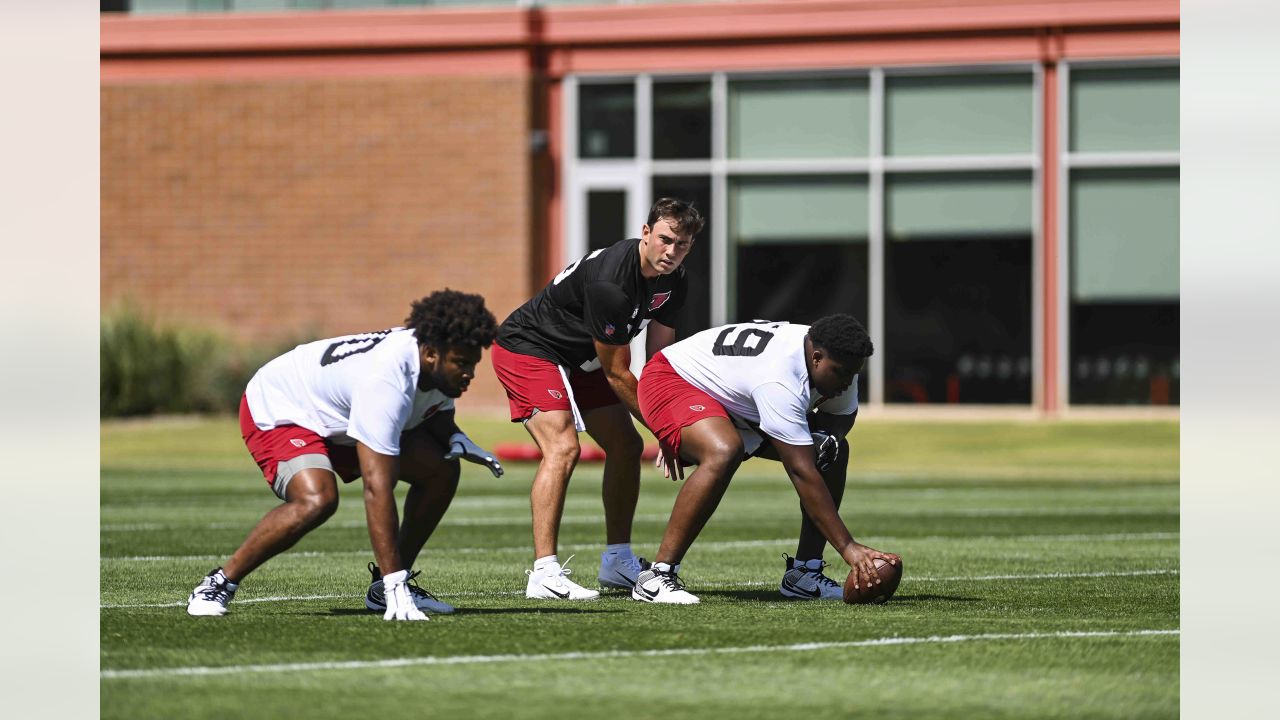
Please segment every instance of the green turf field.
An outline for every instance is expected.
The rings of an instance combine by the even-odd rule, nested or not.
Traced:
[[[777,464],[757,459],[744,464],[719,510],[684,562],[682,577],[703,603],[694,607],[652,607],[615,592],[593,602],[566,604],[524,600],[524,569],[531,564],[528,500],[532,465],[512,465],[501,480],[465,462],[459,496],[419,562],[427,588],[459,607],[457,614],[417,624],[389,623],[362,608],[370,554],[359,489],[348,485],[336,517],[245,581],[225,618],[189,618],[183,608],[192,586],[236,547],[252,524],[276,502],[241,443],[233,420],[103,424],[101,491],[101,707],[103,718],[589,717],[668,718],[1121,718],[1176,717],[1179,709],[1179,554],[1178,427],[1176,423],[947,423],[863,422],[851,434],[854,458],[842,513],[857,539],[903,556],[907,573],[895,599],[882,607],[783,601],[776,591],[799,521],[797,497]],[[570,485],[560,557],[575,553],[575,579],[592,588],[603,540],[598,465],[583,464]],[[639,555],[653,556],[677,487],[648,467],[643,480],[634,544]],[[518,427],[463,419],[476,441],[523,440]]]

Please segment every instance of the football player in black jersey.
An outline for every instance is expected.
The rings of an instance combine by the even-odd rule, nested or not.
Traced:
[[[527,581],[526,597],[542,599],[592,599],[600,594],[570,581],[557,556],[557,540],[568,482],[580,454],[578,433],[585,430],[606,452],[602,493],[606,520],[606,544],[598,576],[601,586],[631,590],[642,567],[630,548],[632,523],[639,491],[640,454],[644,445],[630,418],[641,418],[636,395],[637,380],[630,370],[630,341],[647,327],[646,358],[675,341],[675,325],[687,296],[688,277],[682,263],[705,221],[690,203],[665,197],[654,204],[638,239],[623,240],[572,262],[541,291],[502,322],[490,357],[509,398],[512,422],[522,421],[543,455],[531,491],[535,561]],[[674,458],[665,456],[674,471]]]

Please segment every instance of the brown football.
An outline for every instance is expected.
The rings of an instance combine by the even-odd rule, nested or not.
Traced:
[[[843,599],[845,603],[853,604],[884,603],[894,594],[901,580],[903,567],[901,561],[895,565],[878,558],[873,560],[879,574],[880,584],[867,588],[854,588],[855,573],[851,570],[845,581],[843,591]]]

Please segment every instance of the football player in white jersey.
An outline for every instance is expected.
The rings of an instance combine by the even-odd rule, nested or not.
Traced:
[[[476,446],[454,423],[454,400],[468,388],[483,349],[491,346],[497,323],[480,296],[444,289],[413,303],[404,327],[307,343],[267,363],[251,378],[240,406],[240,424],[245,443],[273,491],[284,502],[266,514],[224,565],[210,572],[189,596],[187,613],[197,616],[221,616],[245,577],[268,559],[286,550],[332,515],[338,506],[338,477],[347,483],[362,476],[366,519],[376,565],[369,564],[374,580],[366,596],[366,607],[382,612],[385,620],[426,620],[425,611],[445,614],[454,610],[414,583],[411,567],[455,495],[460,473],[459,458],[487,466],[496,478],[504,471],[492,454]],[[403,522],[399,524],[393,489],[398,478],[408,483]]]
[[[822,573],[822,553],[828,541],[852,568],[859,586],[880,583],[873,561],[878,558],[897,565],[900,557],[856,543],[838,513],[848,461],[847,433],[857,417],[856,379],[873,347],[865,329],[854,317],[840,314],[822,318],[811,326],[764,322],[734,324],[705,330],[662,350],[646,364],[638,386],[639,403],[647,425],[685,463],[697,465],[680,490],[654,563],[639,576],[631,597],[646,602],[693,604],[699,599],[684,588],[677,575],[682,559],[714,511],[742,460],[754,456],[780,459],[799,496],[803,515],[796,558],[789,558],[779,591],[786,597],[810,599],[841,599],[843,586]]]

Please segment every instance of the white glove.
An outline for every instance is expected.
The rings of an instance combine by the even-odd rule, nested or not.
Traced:
[[[463,458],[471,462],[483,465],[489,468],[494,477],[501,477],[504,471],[501,465],[492,453],[479,447],[462,432],[456,432],[449,439],[449,450],[445,453],[444,458],[449,459]]]
[[[383,576],[386,610],[384,614],[384,620],[403,620],[412,621],[427,620],[428,618],[422,611],[418,609],[409,590],[407,569]]]
[[[824,472],[839,458],[839,440],[834,436],[825,432],[820,431],[811,433],[814,445],[815,455],[815,464],[819,470]]]

